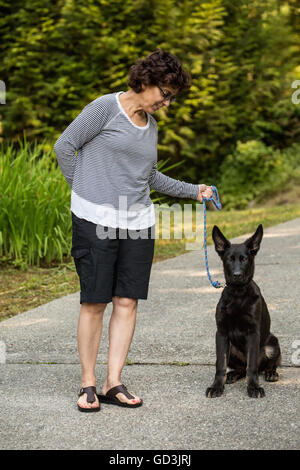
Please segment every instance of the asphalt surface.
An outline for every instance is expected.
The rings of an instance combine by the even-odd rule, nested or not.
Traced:
[[[300,330],[299,326],[300,222],[300,218],[264,230],[261,248],[256,258],[255,281],[260,287],[271,314],[271,330],[279,339],[283,358],[279,381],[275,383],[260,382],[267,396],[260,399],[248,399],[245,379],[226,387],[222,398],[209,399],[205,397],[205,389],[212,383],[215,369],[215,309],[222,290],[212,287],[207,279],[203,251],[194,251],[153,265],[148,300],[139,300],[136,330],[128,357],[131,364],[124,367],[122,379],[130,391],[142,397],[144,402],[142,407],[135,409],[122,408],[103,404],[100,413],[85,414],[78,411],[76,405],[81,373],[78,355],[76,334],[79,311],[79,293],[72,294],[16,316],[0,323],[0,378],[1,404],[0,449],[104,449],[108,450],[159,449],[258,449],[299,449]],[[108,324],[112,308],[110,303],[105,312],[103,332],[96,369],[98,393],[105,379],[108,342]],[[214,280],[224,281],[222,266],[213,246],[208,246],[210,272]],[[230,241],[238,243],[246,239],[251,233]]]

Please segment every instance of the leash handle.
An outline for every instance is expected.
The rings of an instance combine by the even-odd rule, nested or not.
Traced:
[[[215,206],[218,210],[221,210],[222,208],[221,202],[220,202],[217,189],[215,186],[211,186],[213,192],[213,196],[210,198],[203,198],[203,204],[204,202],[204,201],[208,201],[212,200]]]
[[[215,186],[211,186],[213,192],[213,196],[210,198],[203,198],[202,203],[203,201],[204,211],[204,238],[205,260],[207,273],[209,280],[213,287],[218,288],[225,287],[225,285],[223,285],[218,281],[212,281],[209,271],[208,263],[207,248],[207,241],[206,220],[206,206],[205,201],[213,201],[215,207],[219,210],[223,209],[222,208],[221,202],[220,202],[217,189]]]

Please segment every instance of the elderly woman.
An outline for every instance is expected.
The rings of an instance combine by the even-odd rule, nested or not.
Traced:
[[[142,406],[142,398],[128,391],[122,383],[121,376],[133,336],[135,328],[138,299],[147,299],[149,281],[154,251],[154,238],[155,218],[154,207],[149,195],[150,189],[179,198],[190,198],[202,202],[203,197],[212,197],[211,186],[193,184],[170,178],[157,170],[157,123],[152,114],[163,106],[169,106],[176,94],[190,88],[190,75],[184,71],[178,58],[171,53],[158,49],[143,59],[139,59],[130,69],[128,82],[129,90],[115,92],[103,95],[90,102],[60,136],[54,147],[58,162],[65,178],[71,187],[72,239],[72,254],[80,282],[80,310],[78,326],[78,348],[82,369],[82,379],[77,406],[80,411],[91,412],[100,411],[100,402],[129,407]],[[109,326],[109,344],[107,374],[99,399],[96,393],[95,367],[102,330],[103,315],[108,302],[114,303]],[[134,232],[140,236],[131,236]]]

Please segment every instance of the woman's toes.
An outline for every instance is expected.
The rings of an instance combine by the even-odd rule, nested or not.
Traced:
[[[134,395],[135,398],[131,400],[133,404],[134,403],[137,403],[141,402],[141,399],[137,396]]]
[[[83,408],[86,408],[87,406],[87,404],[85,402],[79,401],[78,400],[77,405]]]
[[[121,400],[119,401],[125,402],[129,404],[136,404],[140,402],[141,400],[138,396],[131,394],[135,397],[132,399],[128,399],[124,394],[120,394],[120,397],[117,397]]]
[[[87,402],[87,394],[83,394],[80,398],[77,403],[80,407],[85,408],[95,408],[99,406],[98,398],[96,397],[95,396],[96,400],[92,403]]]
[[[86,401],[86,397],[82,396],[82,398],[81,396],[77,403],[80,407],[85,408],[89,407],[88,406],[88,403]]]

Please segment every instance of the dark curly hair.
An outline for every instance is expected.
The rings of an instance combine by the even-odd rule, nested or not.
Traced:
[[[163,51],[160,47],[143,59],[138,59],[136,63],[130,67],[127,85],[133,89],[136,93],[140,93],[142,90],[142,84],[150,86],[169,86],[177,90],[178,93],[189,89],[191,85],[191,75],[183,69],[179,60],[176,56],[169,52]]]

